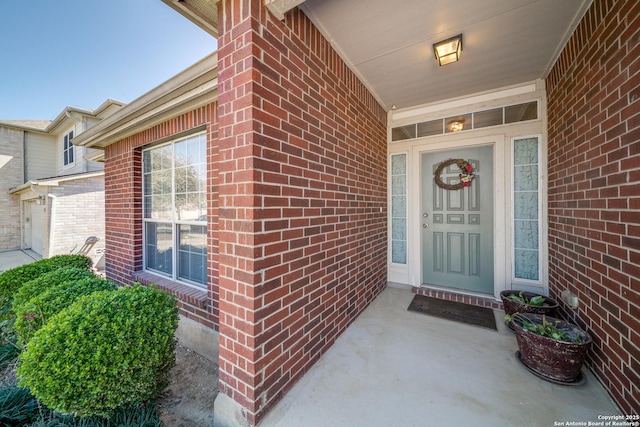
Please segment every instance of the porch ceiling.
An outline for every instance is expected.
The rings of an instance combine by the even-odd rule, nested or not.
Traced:
[[[403,0],[307,0],[300,6],[335,48],[359,75],[386,109],[415,106],[485,91],[546,77],[559,53],[590,4],[591,0]],[[463,33],[463,49],[460,62],[440,67],[434,57],[432,44]]]
[[[265,0],[265,4],[277,19],[282,19],[288,10],[298,5],[304,11],[387,110],[421,105],[487,91],[546,77],[566,42],[593,0],[320,0]],[[217,0],[161,0],[211,34],[217,36]],[[459,62],[440,67],[434,57],[432,44],[459,34],[463,34],[463,50]]]

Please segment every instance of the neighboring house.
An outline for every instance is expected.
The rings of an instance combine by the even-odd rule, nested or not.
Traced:
[[[118,110],[125,104],[112,100],[107,100],[94,111],[67,107],[52,121],[0,120],[0,155],[6,158],[0,174],[0,205],[3,212],[0,228],[0,250],[19,249],[29,249],[44,257],[68,253],[84,253],[92,258],[97,268],[104,268],[104,166],[101,160],[102,151],[74,146],[73,138]]]
[[[498,14],[502,2],[482,2],[503,25],[480,19],[457,27],[453,21],[472,12],[456,5],[440,13],[418,13],[377,2],[298,0],[164,1],[218,38],[219,50],[77,137],[77,145],[105,149],[105,173],[107,276],[121,282],[155,282],[179,297],[182,316],[218,333],[220,389],[216,408],[237,404],[239,416],[256,425],[388,283],[440,298],[498,308],[501,289],[528,288],[559,298],[566,289],[579,297],[578,308],[561,305],[565,315],[588,327],[595,341],[589,365],[623,411],[629,415],[640,410],[640,287],[640,161],[639,2],[532,2]],[[450,16],[448,26],[477,35],[464,49],[461,63],[439,69],[420,53],[436,41],[407,31],[426,28],[421,19]],[[471,186],[455,193],[433,184],[436,166],[452,157],[471,161],[476,176]],[[507,50],[524,56],[514,59],[495,56],[497,44],[514,41],[541,49],[538,59],[530,47]],[[444,183],[457,183],[457,168],[442,171]],[[524,13],[523,24],[511,29],[513,11]],[[483,72],[465,72],[464,54]],[[411,7],[429,8],[432,2],[406,2]],[[513,73],[521,64],[534,68],[529,73]],[[389,75],[389,62],[403,77]],[[493,32],[507,28],[514,32],[498,36]],[[403,103],[393,107],[394,90]]]
[[[0,209],[2,213],[0,217],[0,251],[22,248],[22,233],[21,206],[20,199],[10,194],[9,190],[23,184],[26,176],[25,165],[26,161],[25,157],[26,145],[36,147],[40,138],[50,121],[22,120],[18,121],[8,121],[0,122]],[[48,159],[54,154],[50,149]]]

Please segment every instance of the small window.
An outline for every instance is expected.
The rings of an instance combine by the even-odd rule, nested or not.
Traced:
[[[502,125],[503,123],[503,108],[496,108],[498,109],[487,110],[474,113],[474,129],[477,129],[491,126]]]
[[[415,123],[410,125],[392,128],[392,141],[398,141],[408,139],[412,139],[416,137],[416,127]]]
[[[443,122],[442,118],[437,120],[430,121],[419,123],[417,125],[418,133],[418,137],[422,137],[434,135],[439,135],[443,133]]]
[[[516,123],[538,119],[538,101],[532,101],[526,103],[497,108],[454,116],[392,128],[391,138],[392,142],[410,139],[426,137],[434,135],[439,135],[506,124]]]
[[[505,123],[513,123],[531,120],[534,120],[538,118],[537,109],[537,101],[505,107]]]
[[[74,160],[75,154],[74,150],[75,148],[73,144],[72,145],[72,140],[74,136],[73,130],[64,136],[63,149],[64,166],[68,166],[74,164],[75,158]]]

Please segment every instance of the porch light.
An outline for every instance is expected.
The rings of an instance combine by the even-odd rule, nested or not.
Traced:
[[[451,132],[455,132],[460,131],[464,129],[464,121],[462,120],[454,120],[456,121],[451,121],[448,125],[449,129]]]
[[[449,64],[455,62],[459,60],[462,49],[462,33],[456,36],[433,44],[434,53],[436,58],[438,61],[440,66]]]

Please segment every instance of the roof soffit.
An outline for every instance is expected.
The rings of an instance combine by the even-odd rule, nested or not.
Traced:
[[[217,4],[220,0],[161,0],[167,5],[197,25],[206,32],[217,38],[218,36],[218,19]]]
[[[297,6],[303,3],[306,0],[265,0],[265,4],[269,11],[275,15],[278,20],[284,20],[285,13]]]

